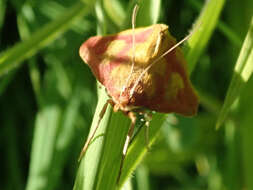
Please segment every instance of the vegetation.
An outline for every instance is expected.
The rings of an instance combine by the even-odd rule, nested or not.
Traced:
[[[253,153],[252,148],[253,124],[253,79],[251,75],[253,70],[253,1],[249,0],[242,1],[232,0],[228,2],[224,0],[191,0],[187,1],[149,0],[129,1],[123,0],[41,1],[0,0],[0,116],[1,180],[0,189],[8,190],[13,189],[40,190],[69,189],[80,190],[97,189],[108,190],[121,188],[128,189],[199,189],[222,190],[253,189]],[[136,22],[137,27],[150,25],[154,23],[167,23],[170,27],[170,32],[179,40],[186,36],[195,26],[199,27],[183,47],[192,81],[199,94],[200,106],[198,115],[192,118],[186,118],[173,114],[165,114],[155,113],[150,124],[150,141],[151,149],[147,152],[145,141],[145,131],[140,118],[137,123],[136,134],[130,145],[118,187],[116,183],[119,171],[122,150],[130,121],[120,112],[114,114],[110,106],[107,110],[95,138],[81,162],[77,162],[79,154],[91,128],[97,123],[99,112],[108,98],[104,89],[96,81],[89,68],[82,61],[78,54],[80,45],[90,36],[112,34],[131,27],[131,16],[133,7],[137,2],[140,6]]]

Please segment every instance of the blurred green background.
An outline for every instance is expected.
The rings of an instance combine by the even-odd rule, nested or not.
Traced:
[[[0,163],[1,190],[73,189],[78,169],[78,156],[89,131],[97,103],[96,81],[89,68],[83,63],[78,54],[80,45],[89,37],[99,34],[115,33],[130,27],[132,10],[136,1],[118,0],[77,1],[69,0],[54,1],[50,0],[39,1],[33,0],[0,0],[0,148],[1,152]],[[191,44],[184,48],[190,65],[191,79],[199,94],[201,103],[197,117],[189,118],[168,114],[151,149],[128,180],[124,188],[141,190],[164,189],[201,189],[219,190],[253,189],[253,101],[253,84],[251,75],[253,60],[252,46],[253,42],[252,25],[243,49],[243,43],[250,26],[253,9],[253,0],[204,1],[200,0],[142,0],[137,18],[137,26],[145,26],[156,22],[168,24],[171,33],[179,40],[186,36],[194,23],[203,14],[210,14],[201,21],[204,26],[201,31],[203,35],[207,30],[208,36],[195,35],[197,46],[191,56]],[[221,125],[219,130],[215,130],[217,120],[222,121],[227,112],[227,119]],[[208,11],[206,7],[213,2],[214,6]],[[234,72],[236,62],[239,69]],[[227,102],[224,106],[224,100],[227,96]],[[216,16],[216,20],[208,19]],[[212,26],[209,33],[208,26]],[[239,53],[242,58],[238,60]]]

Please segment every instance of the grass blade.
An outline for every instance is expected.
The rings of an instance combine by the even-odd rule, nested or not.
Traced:
[[[193,71],[198,59],[203,52],[215,28],[220,14],[222,9],[225,2],[225,0],[209,0],[211,1],[206,1],[206,2],[202,11],[196,23],[196,26],[199,26],[199,29],[195,31],[195,32],[192,36],[188,41],[189,51],[187,52],[186,59],[188,62],[189,74]]]
[[[234,69],[234,74],[233,74],[231,82],[223,105],[218,117],[216,125],[216,129],[220,127],[224,121],[234,101],[238,98],[243,87],[244,87],[252,73],[253,69],[253,40],[253,18],[252,18],[250,27],[249,29],[243,45],[239,56]]]
[[[238,48],[241,47],[242,43],[242,40],[239,35],[224,22],[220,20],[216,21],[218,22],[217,25],[217,29],[224,34],[231,43],[232,44],[238,47]],[[193,0],[190,0],[189,2],[196,11],[199,11],[201,7],[202,7],[201,2]]]
[[[5,16],[6,6],[6,0],[1,0],[0,3],[0,30],[2,27]]]
[[[121,25],[122,26],[124,20],[126,16],[125,13],[124,8],[122,6],[120,1],[116,0],[103,0],[103,5],[106,12],[110,18],[113,22],[113,23],[117,25],[118,29]]]
[[[141,189],[150,190],[149,185],[149,172],[148,168],[144,165],[140,165],[140,167],[139,165],[136,171],[136,177],[137,185],[138,189]]]
[[[161,5],[161,0],[152,0],[146,1],[148,0],[141,0],[139,4],[139,9],[137,18],[136,22],[136,26],[140,27],[141,26],[146,26],[157,23],[159,18]],[[151,14],[146,14],[149,13]]]
[[[252,161],[253,157],[252,140],[253,129],[252,125],[253,119],[252,117],[253,113],[253,105],[251,100],[253,95],[253,90],[252,92],[253,84],[253,77],[251,76],[243,91],[242,96],[240,99],[241,100],[240,111],[241,116],[239,119],[240,132],[241,138],[242,162],[244,178],[243,177],[244,184],[245,182],[244,187],[247,189],[253,189],[253,182],[252,178],[253,174],[253,166]]]
[[[81,162],[74,186],[74,190],[105,189],[114,189],[116,186],[116,182],[119,170],[121,157],[121,151],[123,147],[125,141],[125,137],[128,129],[129,123],[129,119],[120,113],[112,114],[112,110],[110,106],[109,106],[99,127],[96,133],[93,141],[90,145],[86,153]],[[102,108],[106,102],[108,98],[104,89],[100,89],[100,94],[99,99],[93,121],[90,132],[92,131],[97,123]]]
[[[54,145],[56,138],[59,125],[60,118],[61,112],[57,105],[51,105],[53,106],[48,106],[43,109],[37,116],[35,127],[34,138],[31,156],[32,158],[30,165],[28,180],[26,190],[40,189],[44,189],[48,187],[48,183],[47,183],[51,165],[51,161],[53,158],[54,149]],[[43,157],[40,156],[43,155]]]
[[[122,172],[122,175],[120,179],[119,185],[120,187],[125,184],[126,179],[130,176],[133,171],[138,165],[144,157],[147,152],[146,144],[145,139],[145,130],[146,129],[142,128],[136,138],[135,137],[129,148],[125,161]],[[166,114],[159,114],[159,113],[154,115],[150,124],[149,145],[153,144],[154,141],[159,133],[160,129],[166,118]]]
[[[64,32],[73,22],[77,18],[89,13],[91,10],[90,6],[81,2],[78,2],[61,16],[55,20],[43,27],[32,35],[31,38],[17,44],[15,46],[4,52],[0,56],[0,76],[7,72],[19,65],[27,58],[35,54],[38,50],[46,45],[58,37],[60,33]]]

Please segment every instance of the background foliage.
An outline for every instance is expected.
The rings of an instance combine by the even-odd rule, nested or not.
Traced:
[[[109,108],[98,132],[99,136],[91,146],[79,167],[77,159],[92,122],[96,123],[98,113],[107,98],[103,89],[99,91],[99,99],[97,99],[96,81],[89,69],[79,58],[78,51],[82,42],[92,35],[114,33],[130,27],[131,12],[135,1],[119,0],[76,1],[64,0],[60,1],[46,0],[42,1],[28,0],[0,0],[0,147],[1,153],[0,162],[1,178],[0,189],[24,189],[29,190],[48,189],[114,189],[119,168],[121,150],[130,120],[119,113],[114,114]],[[198,115],[192,118],[185,118],[175,115],[154,114],[150,134],[153,145],[150,151],[146,152],[143,130],[140,126],[130,147],[120,182],[127,189],[229,189],[253,189],[252,117],[253,113],[253,80],[251,75],[253,66],[253,2],[249,0],[240,1],[234,0],[210,0],[205,2],[201,0],[178,1],[156,0],[142,0],[137,18],[137,26],[143,26],[158,22],[169,24],[171,33],[178,39],[182,39],[189,31],[194,23],[201,23],[201,27],[192,37],[184,47],[191,74],[191,78],[199,94],[201,103]],[[221,127],[215,131],[215,126]]]

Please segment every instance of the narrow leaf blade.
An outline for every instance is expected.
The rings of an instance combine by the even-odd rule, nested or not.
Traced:
[[[26,59],[37,53],[36,52],[40,49],[48,44],[58,37],[58,35],[66,30],[72,24],[73,20],[86,14],[88,14],[91,9],[88,5],[81,2],[78,2],[66,12],[57,19],[43,27],[32,35],[31,38],[23,42],[20,42],[10,49],[0,54],[0,75],[6,73],[19,65]]]
[[[231,82],[223,105],[218,117],[216,125],[216,128],[219,128],[222,124],[227,116],[232,104],[233,104],[235,100],[239,97],[240,93],[247,82],[252,73],[253,69],[253,40],[253,18],[252,18],[250,27],[249,29],[243,45],[239,56],[234,69],[234,74],[233,74]]]

